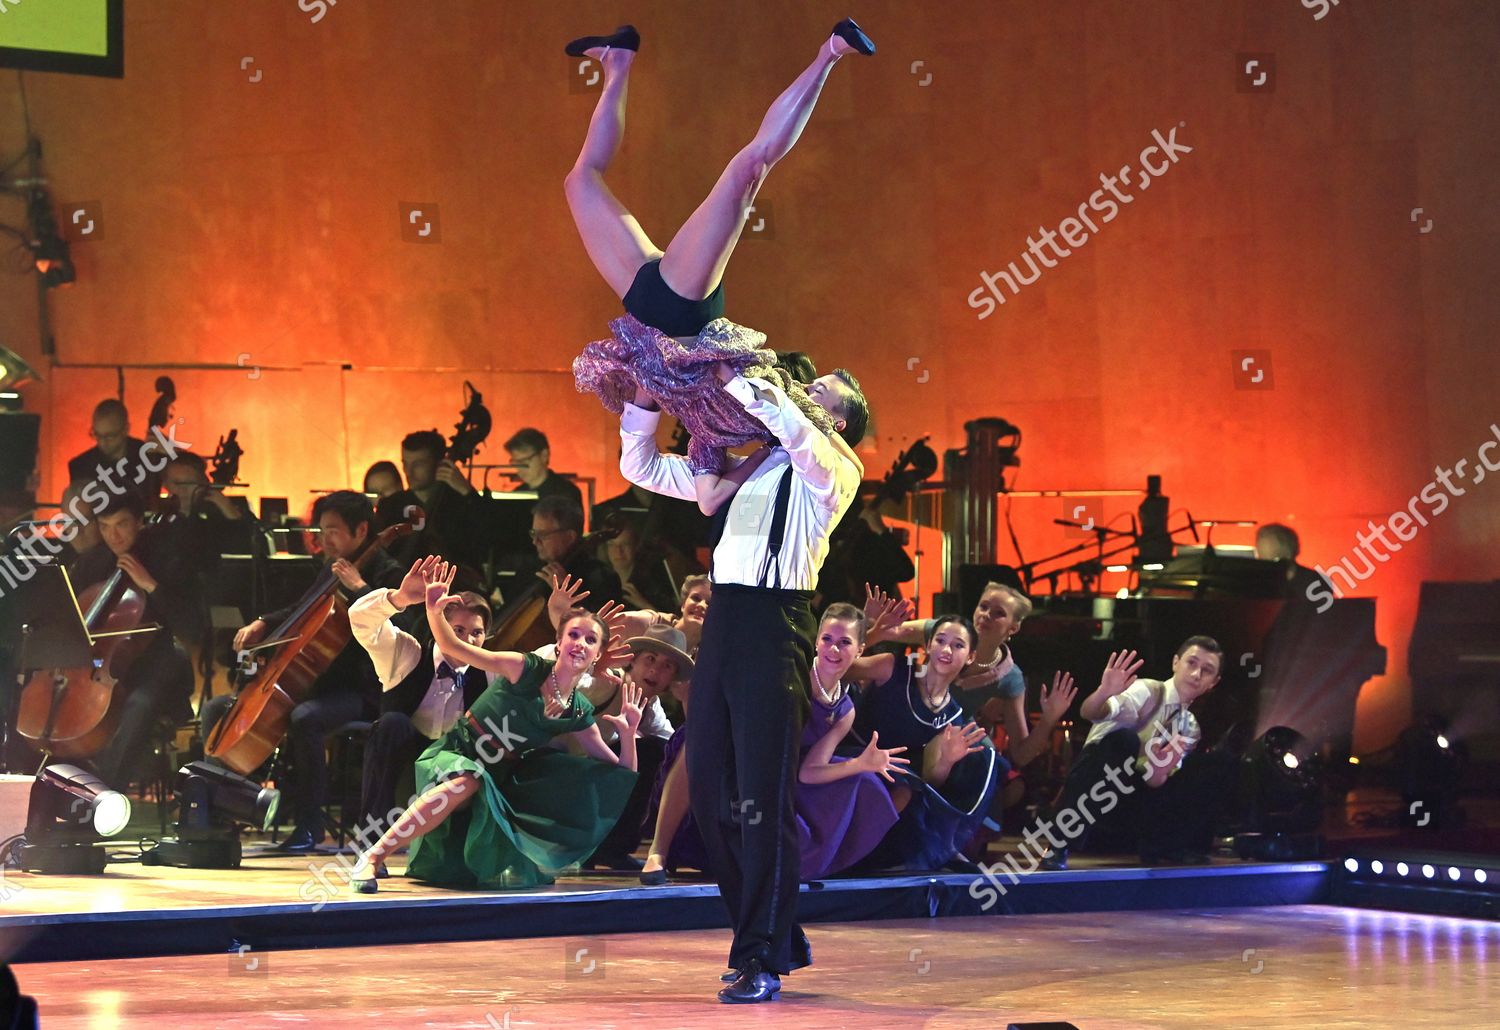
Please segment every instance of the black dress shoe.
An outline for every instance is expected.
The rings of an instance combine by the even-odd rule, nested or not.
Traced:
[[[643,870],[638,876],[642,885],[649,886],[658,886],[665,885],[667,881],[666,869],[664,868],[648,872]]]
[[[616,29],[614,33],[606,36],[587,36],[576,39],[567,44],[565,51],[566,55],[578,57],[586,56],[586,51],[594,48],[605,47],[633,51],[639,51],[640,37],[634,26],[627,24]]]
[[[847,18],[834,25],[833,34],[838,36],[862,54],[867,56],[872,55],[876,52],[876,47],[872,40],[866,35],[853,19]]]
[[[973,875],[982,875],[983,871],[976,863],[961,854],[956,854],[943,865],[943,871]]]
[[[320,831],[315,834],[311,829],[297,828],[284,840],[276,846],[278,851],[297,853],[312,852],[325,839],[325,835]]]
[[[774,1000],[781,988],[781,981],[777,974],[764,971],[759,960],[752,959],[733,982],[718,992],[718,997],[721,1002],[732,1004],[755,1003]]]
[[[1039,865],[1041,869],[1048,871],[1062,871],[1067,869],[1068,861],[1068,852],[1065,848],[1050,850],[1041,859]]]

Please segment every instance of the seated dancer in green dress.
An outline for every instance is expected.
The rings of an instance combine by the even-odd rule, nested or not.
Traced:
[[[442,562],[425,571],[427,616],[438,650],[491,673],[494,679],[450,732],[432,743],[416,763],[417,781],[425,790],[360,859],[350,874],[355,891],[374,893],[376,865],[409,838],[408,876],[447,886],[493,889],[532,887],[552,883],[556,871],[590,856],[616,823],[636,780],[636,735],[642,711],[640,688],[624,684],[620,715],[602,717],[619,732],[620,755],[604,743],[590,702],[575,689],[583,675],[614,659],[608,645],[610,628],[596,615],[581,608],[570,611],[560,624],[557,660],[549,661],[530,654],[491,651],[461,642],[442,614],[455,569]],[[553,738],[570,734],[586,754],[569,754],[546,746]]]

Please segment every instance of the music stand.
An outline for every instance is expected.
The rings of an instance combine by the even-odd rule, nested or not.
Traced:
[[[108,637],[123,637],[159,630],[156,624],[98,634],[91,634],[66,568],[60,565],[48,563],[40,566],[33,577],[17,595],[16,604],[20,611],[35,613],[34,617],[20,622],[17,669],[18,673],[16,696],[17,701],[30,673],[44,669],[75,668],[92,664],[92,644]],[[51,757],[49,736],[67,681],[54,679],[54,687],[45,728],[36,745],[42,754],[41,768],[45,768]],[[0,748],[8,747],[11,722],[5,724],[5,739]]]

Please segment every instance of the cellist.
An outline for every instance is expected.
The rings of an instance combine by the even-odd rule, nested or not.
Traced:
[[[352,638],[314,683],[310,697],[292,708],[286,744],[294,762],[282,785],[284,800],[294,815],[294,831],[278,846],[284,851],[305,852],[313,850],[325,837],[323,810],[327,795],[326,743],[333,732],[348,722],[377,717],[381,686],[367,652]],[[324,495],[313,506],[312,519],[319,529],[322,555],[339,581],[338,592],[347,604],[377,588],[399,588],[404,570],[383,550],[370,555],[362,570],[354,566],[374,535],[374,509],[365,494],[343,490]],[[295,605],[257,618],[237,632],[233,645],[237,651],[261,642],[270,628],[280,625],[295,610]],[[203,732],[206,740],[234,700],[226,695],[204,705]]]
[[[123,570],[131,586],[146,594],[145,623],[155,623],[162,627],[149,635],[149,642],[113,689],[127,691],[117,730],[94,761],[97,773],[114,788],[124,791],[149,753],[151,732],[156,722],[167,719],[179,724],[191,718],[192,670],[190,660],[176,638],[196,640],[201,631],[202,609],[193,572],[181,551],[172,547],[162,526],[144,524],[144,500],[133,490],[112,497],[96,517],[102,541],[81,554],[71,568],[71,579],[77,593],[110,577],[117,568]]]

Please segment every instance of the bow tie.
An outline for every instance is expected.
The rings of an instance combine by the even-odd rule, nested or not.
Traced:
[[[458,678],[457,671],[445,661],[440,661],[436,675],[438,679],[448,679],[456,682]]]

